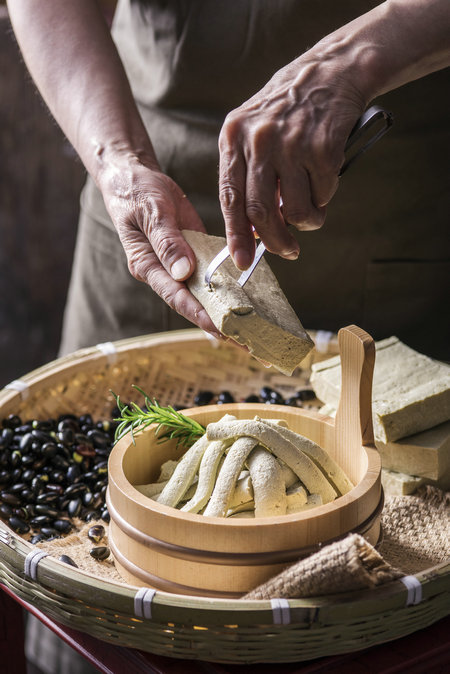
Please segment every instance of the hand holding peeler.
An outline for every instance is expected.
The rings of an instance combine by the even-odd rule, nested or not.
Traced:
[[[353,154],[346,159],[340,171],[339,176],[343,175],[352,163],[366,151],[389,130],[393,123],[393,114],[378,106],[371,106],[359,119],[353,128],[346,143],[345,148],[346,153],[352,148],[354,148]],[[218,268],[230,255],[227,245],[213,258],[206,271],[205,276],[205,283],[211,287],[211,280],[213,275]],[[250,277],[263,255],[266,249],[261,240],[257,247],[254,259],[250,267],[241,274],[238,280],[238,284],[243,287]],[[366,142],[358,146],[356,145],[370,130],[371,132]],[[380,120],[382,124],[380,128]]]

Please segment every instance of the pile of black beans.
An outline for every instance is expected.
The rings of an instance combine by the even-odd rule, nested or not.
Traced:
[[[110,517],[105,504],[105,494],[107,486],[107,465],[109,454],[113,446],[116,423],[112,419],[95,422],[90,414],[81,415],[63,414],[56,419],[23,421],[18,415],[11,415],[2,421],[0,431],[0,517],[5,520],[14,531],[22,535],[29,534],[33,543],[66,535],[73,529],[72,517],[86,522],[102,519],[107,523]]]
[[[238,400],[228,391],[223,391],[216,393],[206,390],[199,391],[194,398],[194,405],[199,406],[214,404],[224,404],[236,402],[259,403],[284,405],[298,407],[303,407],[305,403],[315,400],[315,395],[313,390],[309,388],[300,389],[293,394],[286,398],[278,391],[268,386],[263,386],[258,393],[248,395],[247,397]]]

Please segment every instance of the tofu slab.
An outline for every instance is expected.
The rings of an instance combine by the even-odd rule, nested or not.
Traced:
[[[282,373],[290,376],[312,349],[314,345],[286,298],[265,259],[261,260],[250,278],[242,289],[237,282],[240,274],[229,257],[213,275],[211,289],[204,281],[206,269],[213,258],[226,244],[225,238],[183,229],[183,235],[195,253],[197,264],[196,272],[187,280],[187,287],[203,306],[220,332],[247,347],[255,357],[270,363]]]
[[[387,443],[429,429],[450,419],[450,366],[432,359],[408,347],[394,336],[377,343],[372,393],[374,432],[377,441]],[[340,356],[312,365],[311,384],[319,400],[326,404],[336,408],[339,402],[341,382]]]
[[[396,496],[401,496],[413,494],[425,482],[424,478],[419,477],[398,472],[391,471],[386,469],[382,469],[381,480],[385,495]]]

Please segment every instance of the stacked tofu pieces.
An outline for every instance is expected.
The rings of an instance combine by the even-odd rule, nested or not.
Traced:
[[[412,494],[422,483],[432,483],[444,489],[450,488],[450,366],[432,359],[408,347],[394,336],[377,343],[372,398],[375,443],[381,454],[383,468],[382,479],[386,492],[394,494]],[[311,383],[318,399],[324,403],[323,413],[333,416],[339,403],[341,380],[340,358],[338,356],[312,365]]]

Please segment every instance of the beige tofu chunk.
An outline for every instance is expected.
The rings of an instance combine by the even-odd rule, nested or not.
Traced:
[[[393,471],[382,469],[381,480],[384,491],[386,495],[397,496],[409,495],[413,493],[425,482],[424,478]]]
[[[432,359],[408,347],[394,336],[377,343],[372,393],[374,432],[377,441],[387,443],[418,433],[450,420],[450,366]],[[318,398],[327,405],[337,407],[340,395],[341,379],[340,356],[312,365],[311,383]]]
[[[237,282],[240,274],[229,257],[221,266],[212,277],[211,289],[204,281],[205,273],[209,264],[214,257],[226,244],[225,238],[213,236],[199,232],[183,230],[183,235],[195,253],[197,264],[196,272],[187,280],[187,287],[203,306],[220,332],[247,347],[254,356],[271,364],[282,373],[290,376],[314,347],[314,343],[303,327],[280,287],[266,260],[263,258],[248,281],[242,289]]]
[[[425,478],[427,483],[432,481],[443,489],[450,489],[450,420],[431,429],[401,439],[396,442],[383,443],[376,440],[376,445],[380,453],[383,468]]]

